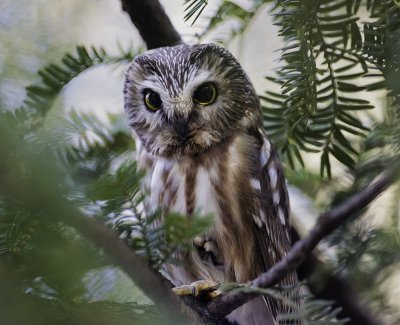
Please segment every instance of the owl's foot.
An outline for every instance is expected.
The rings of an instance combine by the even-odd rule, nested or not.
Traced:
[[[209,298],[214,298],[220,294],[222,292],[218,289],[219,285],[214,282],[210,280],[200,280],[194,282],[189,285],[184,285],[176,287],[172,289],[176,294],[182,296],[191,295],[196,297],[201,296],[205,296]]]
[[[197,249],[202,259],[206,260],[210,257],[214,265],[222,265],[222,261],[220,255],[216,242],[203,236],[196,236],[193,240],[193,244]]]
[[[197,236],[193,239],[193,243],[197,248],[201,248],[208,252],[212,254],[216,257],[218,257],[219,254],[218,249],[215,242],[211,240],[207,240],[205,237],[201,236]]]

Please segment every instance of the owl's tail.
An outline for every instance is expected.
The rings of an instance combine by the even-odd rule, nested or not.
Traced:
[[[268,307],[263,297],[259,297],[243,305],[237,309],[227,316],[227,320],[229,321],[229,324],[236,325],[277,325],[273,317],[270,312]]]
[[[279,321],[276,320],[278,315],[285,314],[291,314],[295,312],[297,308],[293,309],[293,307],[271,297],[261,296],[243,305],[228,315],[229,324],[240,325],[301,325],[304,323],[299,319],[282,319]],[[301,296],[302,288],[297,286],[285,294],[288,294],[288,299],[292,300],[294,304],[300,307],[303,302],[300,296]],[[283,281],[293,283],[295,277],[297,282],[297,277],[294,273]]]

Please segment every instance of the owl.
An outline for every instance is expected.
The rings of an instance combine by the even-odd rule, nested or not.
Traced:
[[[137,156],[138,166],[145,171],[144,188],[149,194],[147,205],[150,210],[161,210],[166,217],[169,212],[176,212],[191,218],[194,213],[214,216],[213,226],[204,234],[193,239],[193,249],[180,255],[181,264],[166,265],[164,270],[174,285],[179,286],[202,280],[208,280],[216,283],[249,281],[266,271],[283,257],[291,247],[289,232],[289,201],[282,168],[278,157],[264,131],[261,106],[252,84],[240,65],[230,52],[215,44],[196,45],[180,45],[155,49],[136,56],[126,72],[124,88],[124,104],[129,123],[137,139]],[[228,316],[228,320],[240,324],[276,324],[278,316],[290,309],[284,302],[268,297],[260,297],[237,309]],[[292,273],[281,281],[281,286],[295,286],[298,282],[296,274]]]

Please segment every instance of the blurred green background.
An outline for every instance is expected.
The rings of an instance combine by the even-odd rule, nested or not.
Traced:
[[[123,115],[122,88],[124,72],[132,56],[144,47],[128,16],[122,12],[120,1],[94,0],[87,1],[69,0],[52,1],[0,0],[0,108],[2,112],[17,112],[15,116],[2,117],[0,183],[0,324],[83,323],[132,323],[132,317],[139,323],[155,323],[151,301],[119,270],[110,264],[107,258],[72,228],[53,216],[49,202],[39,195],[30,201],[17,197],[32,185],[51,189],[61,187],[62,193],[82,214],[101,220],[118,231],[122,238],[134,237],[128,244],[139,252],[145,248],[154,249],[154,259],[149,258],[151,264],[163,259],[165,252],[145,241],[147,233],[140,233],[144,223],[132,226],[132,219],[141,215],[135,208],[141,199],[137,194],[138,179],[129,179],[128,175],[137,175],[134,159],[134,144]],[[398,185],[395,185],[373,204],[359,220],[347,224],[320,246],[322,258],[331,272],[346,278],[387,324],[397,324],[400,318],[398,264],[400,255]],[[306,167],[285,168],[289,184],[294,223],[303,234],[314,224],[317,213],[342,200],[368,183],[380,168],[377,158],[386,159],[382,152],[394,150],[382,144],[379,150],[364,152],[358,172],[350,171],[337,161],[332,162],[332,179],[319,177],[320,155],[306,153],[304,157]],[[252,79],[259,94],[279,88],[264,78],[277,68],[283,42],[269,12],[271,4],[259,6],[262,1],[237,1],[245,9],[258,8],[243,32],[231,38],[242,26],[235,17],[227,17],[225,23],[205,35],[202,41],[224,41],[239,60]],[[378,131],[386,128],[391,118],[385,91],[364,94],[377,108],[361,116],[363,122],[373,129],[366,141],[352,139],[361,150],[385,141],[386,134]],[[180,1],[161,1],[177,29],[188,43],[195,42],[223,1],[212,1],[194,26],[184,20],[184,7]],[[52,68],[43,76],[37,72],[52,62],[69,72],[61,78],[65,85],[42,95],[39,109],[26,110],[18,108],[36,106],[24,104],[25,98],[35,99],[39,90],[27,92],[26,87],[33,84],[43,86],[57,71]],[[371,160],[375,170],[362,174],[363,169]],[[104,301],[108,303],[93,306],[93,310],[82,304]],[[64,60],[74,63],[71,57],[79,63],[67,67]],[[41,316],[35,310],[47,309]],[[21,188],[14,190],[12,184],[19,184]],[[70,313],[76,318],[65,318]],[[53,315],[46,320],[43,315]]]

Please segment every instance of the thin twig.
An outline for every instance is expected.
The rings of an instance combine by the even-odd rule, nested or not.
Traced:
[[[316,224],[310,232],[308,236],[294,244],[292,248],[284,258],[270,269],[249,283],[252,286],[263,288],[271,287],[276,284],[300,265],[322,239],[334,231],[335,229],[356,212],[361,210],[374,200],[378,195],[394,182],[395,178],[393,173],[385,172],[380,176],[378,180],[340,205],[333,209],[320,215]],[[256,296],[254,293],[242,293],[232,294],[228,293],[222,294],[206,305],[198,304],[193,301],[185,300],[189,305],[202,315],[215,320],[221,319]]]
[[[333,273],[317,256],[321,254],[315,251],[307,257],[297,269],[299,280],[303,280],[307,279],[307,288],[309,288],[315,298],[332,301],[332,309],[341,308],[337,316],[338,319],[350,319],[345,325],[356,325],[360,324],[367,325],[379,325],[381,323],[373,312],[365,305],[357,292],[351,286],[346,279],[343,278],[338,274]],[[291,231],[291,236],[293,243],[302,239],[296,230],[292,226]]]

